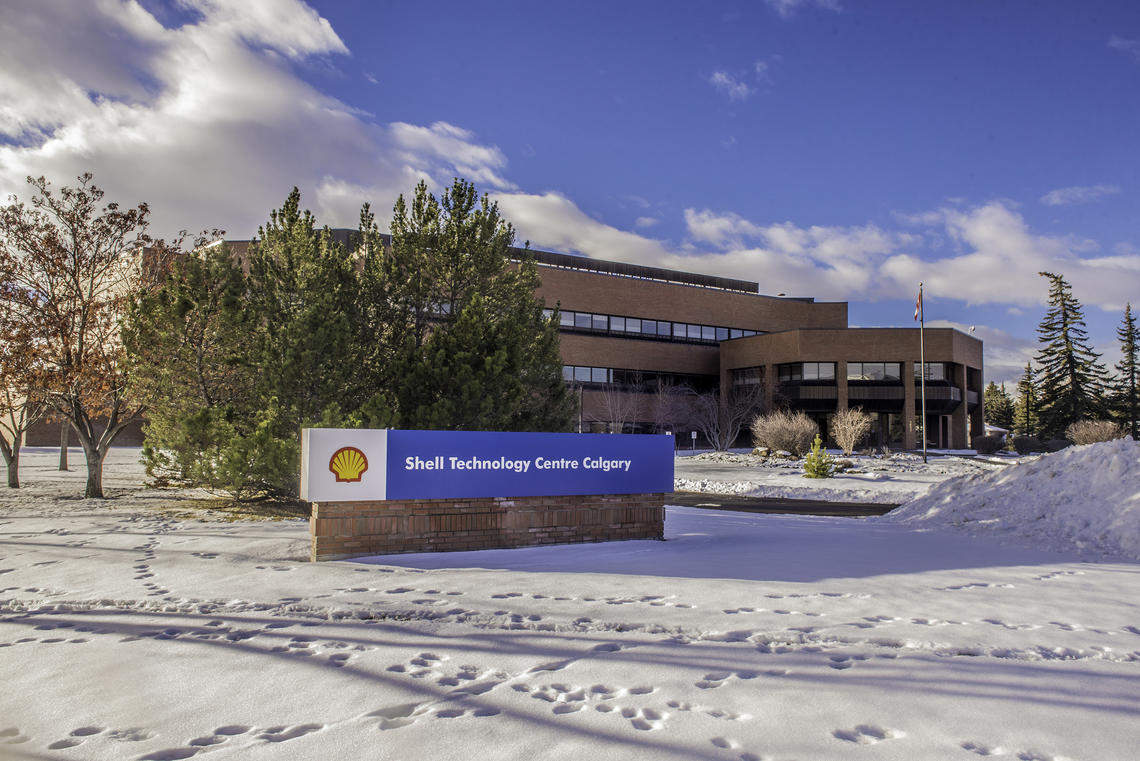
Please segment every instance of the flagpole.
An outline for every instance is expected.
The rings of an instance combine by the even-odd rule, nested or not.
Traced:
[[[926,407],[925,378],[924,335],[924,310],[923,285],[920,281],[919,304],[920,330],[920,375],[921,397],[921,419],[923,462],[927,464],[927,433],[926,429],[927,421]]]

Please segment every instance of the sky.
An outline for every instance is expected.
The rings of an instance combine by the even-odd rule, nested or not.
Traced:
[[[747,2],[409,2],[265,0],[9,0],[0,6],[0,196],[25,199],[28,174],[65,186],[86,170],[121,204],[150,203],[154,235],[222,227],[230,238],[251,238],[296,185],[322,225],[354,227],[364,201],[384,224],[396,197],[424,179],[437,194],[459,175],[492,196],[523,242],[536,248],[758,281],[762,293],[847,301],[852,326],[910,326],[919,282],[924,282],[927,325],[972,328],[985,343],[986,380],[1013,382],[1038,349],[1036,329],[1045,311],[1045,270],[1064,275],[1084,307],[1091,340],[1109,367],[1121,358],[1115,334],[1127,302],[1140,303],[1140,233],[1135,224],[1140,187],[1140,3],[1124,0],[930,0],[754,0]]]

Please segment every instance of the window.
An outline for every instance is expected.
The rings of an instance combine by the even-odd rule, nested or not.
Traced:
[[[778,366],[778,377],[780,382],[789,382],[802,380],[802,363],[790,363],[788,364],[782,364]]]
[[[564,381],[570,381],[574,380],[574,366],[563,366],[562,373]]]
[[[948,380],[948,376],[946,363],[937,362],[933,363],[925,363],[927,381],[943,381]],[[914,375],[915,379],[920,379],[919,363],[915,363],[914,368]]]
[[[597,383],[607,383],[609,380],[609,371],[605,368],[601,368],[596,367],[590,368],[591,374],[590,382]]]
[[[849,381],[896,381],[901,380],[901,364],[896,362],[849,362],[847,366],[847,377]]]
[[[591,381],[590,367],[574,367],[574,381],[579,382],[586,383]]]
[[[750,367],[730,370],[732,386],[735,388],[758,385],[762,383],[763,377],[763,367]]]
[[[566,310],[560,312],[559,328],[570,330],[584,330],[594,332],[625,333],[676,341],[711,343],[758,334],[757,331],[700,324],[646,319]],[[548,319],[553,313],[552,309],[544,309],[543,313]]]
[[[835,381],[835,363],[821,362],[809,362],[803,364],[803,380]]]
[[[542,310],[543,318],[546,320],[550,320],[553,315],[553,309],[545,308]]]

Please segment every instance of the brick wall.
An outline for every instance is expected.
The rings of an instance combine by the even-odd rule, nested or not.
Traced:
[[[639,539],[662,539],[664,530],[664,493],[648,494],[598,495],[440,500],[340,502],[314,503],[310,521],[312,561],[332,560],[379,554],[507,548],[540,545]]]

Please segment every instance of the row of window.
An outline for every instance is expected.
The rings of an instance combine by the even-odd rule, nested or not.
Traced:
[[[560,311],[560,329],[583,330],[635,337],[652,338],[677,341],[713,343],[734,338],[756,335],[758,331],[696,324],[572,311]],[[553,310],[547,308],[543,314],[549,319],[553,314]]]
[[[804,362],[782,364],[778,366],[779,382],[816,381],[836,381],[836,362]],[[847,362],[847,381],[901,381],[901,362]],[[927,381],[943,381],[949,379],[946,363],[925,363]],[[914,363],[914,379],[920,379],[919,363]]]
[[[688,374],[633,370],[614,368],[564,365],[563,370],[563,379],[567,382],[583,384],[612,385],[630,389],[653,390],[659,386],[676,387],[684,386],[697,391],[704,391],[716,385],[717,376],[709,376]]]

